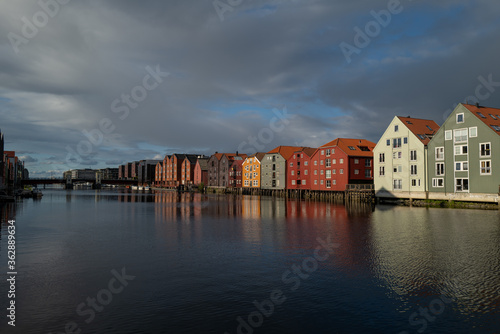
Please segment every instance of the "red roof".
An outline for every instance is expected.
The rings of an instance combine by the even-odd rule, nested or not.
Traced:
[[[398,116],[398,119],[426,146],[432,138],[433,135],[438,131],[440,127],[437,123],[432,120],[421,119],[408,117],[404,117]]]
[[[500,109],[494,108],[485,107],[473,105],[463,104],[469,111],[482,121],[495,132],[500,135],[500,131],[496,129],[500,128]]]
[[[363,139],[356,139],[338,138],[320,147],[319,149],[324,148],[330,147],[337,146],[349,156],[360,156],[373,157],[373,150],[376,144],[370,141]]]
[[[292,156],[294,152],[298,151],[302,151],[305,147],[290,146],[279,146],[274,149],[268,152],[268,154],[278,153],[286,160],[287,160]]]

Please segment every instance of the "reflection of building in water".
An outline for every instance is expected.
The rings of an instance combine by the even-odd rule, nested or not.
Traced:
[[[0,203],[0,220],[2,225],[8,223],[8,220],[14,220],[16,216],[16,203]]]
[[[263,219],[276,218],[285,218],[286,212],[286,203],[285,199],[280,198],[266,197],[261,197],[261,215]]]
[[[387,287],[400,296],[417,295],[425,297],[432,295],[442,295],[455,300],[462,313],[483,312],[491,312],[494,303],[498,313],[498,290],[500,286],[500,225],[497,213],[476,211],[454,210],[436,210],[396,208],[385,210],[377,209],[374,214],[371,230],[373,254],[373,266],[376,274]]]
[[[260,219],[261,217],[261,196],[250,196],[246,195],[242,197],[242,218],[245,219]]]

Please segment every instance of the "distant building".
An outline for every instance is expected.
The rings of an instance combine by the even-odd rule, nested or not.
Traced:
[[[155,175],[156,165],[161,161],[159,160],[140,160],[137,169],[138,169],[137,176],[138,182],[139,184],[148,185],[153,185],[155,181]]]
[[[119,179],[119,168],[106,168],[104,169],[100,169],[99,171],[103,180],[115,180]]]
[[[241,188],[243,187],[242,176],[243,167],[242,167],[244,160],[242,159],[235,159],[229,168],[229,176],[228,174],[229,187],[234,188]]]
[[[312,167],[312,158],[315,153],[317,149],[315,148],[306,147],[302,149],[295,151],[292,155],[287,161],[287,189],[292,189],[296,190],[305,189],[312,189],[311,175]]]
[[[304,147],[290,146],[279,146],[265,154],[261,166],[261,189],[269,189],[282,190],[286,188],[286,175],[287,160],[292,156],[294,152],[299,151],[304,149]]]
[[[227,187],[229,183],[228,182],[228,177],[229,169],[232,164],[235,160],[242,160],[246,159],[248,155],[244,154],[234,153],[216,153],[210,157],[208,165],[208,185],[212,187]]]
[[[84,180],[95,180],[96,178],[96,172],[98,172],[97,170],[91,169],[79,169],[77,170],[71,170],[73,180],[77,179]]]
[[[196,163],[194,171],[194,184],[197,185],[203,184],[204,186],[208,185],[208,164],[209,158],[199,158]]]
[[[338,138],[318,148],[311,159],[312,163],[311,174],[312,190],[331,191],[346,191],[347,185],[356,184],[373,184],[373,150],[376,144],[370,141],[363,139]]]
[[[261,164],[264,157],[266,153],[262,152],[258,152],[250,156],[245,159],[242,166],[243,170],[243,175],[242,180],[244,188],[261,188]]]

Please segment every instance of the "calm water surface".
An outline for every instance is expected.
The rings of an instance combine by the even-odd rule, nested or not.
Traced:
[[[45,190],[42,201],[25,200],[14,205],[3,205],[0,256],[1,333],[297,333],[500,333],[500,214],[494,211],[431,209],[380,206],[373,210],[364,206],[346,207],[327,203],[292,201],[254,196],[180,195],[175,193],[137,194],[115,191]],[[8,327],[6,317],[7,297],[7,219],[15,219],[17,241],[16,328]],[[114,277],[126,274],[122,284]]]

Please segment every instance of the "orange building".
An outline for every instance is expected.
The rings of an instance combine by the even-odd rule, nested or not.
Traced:
[[[266,153],[259,152],[252,155],[246,159],[243,163],[243,175],[242,179],[244,188],[260,188],[261,184],[261,163]]]

